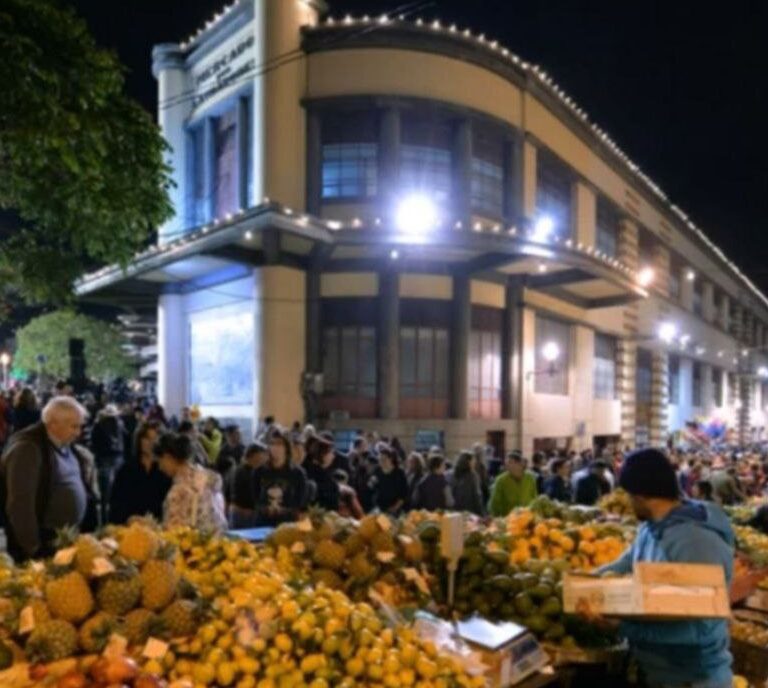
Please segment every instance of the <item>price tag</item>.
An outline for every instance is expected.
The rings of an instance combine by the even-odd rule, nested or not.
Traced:
[[[152,637],[148,639],[141,656],[151,659],[158,660],[165,656],[170,646],[164,641]]]
[[[76,554],[76,550],[74,547],[70,547],[57,551],[53,558],[53,563],[58,566],[66,566],[72,563]]]
[[[119,545],[117,541],[113,538],[105,538],[101,540],[101,544],[106,548],[114,552],[119,549]]]
[[[120,657],[125,655],[128,644],[127,638],[117,633],[112,633],[103,651],[103,656],[108,657]]]
[[[114,565],[107,559],[102,557],[94,558],[92,569],[92,574],[96,577],[100,577],[111,573],[115,571]]]
[[[297,527],[299,531],[304,532],[308,532],[306,533],[312,532],[313,528],[312,523],[307,517],[298,522]]]
[[[295,542],[290,549],[291,552],[297,554],[302,554],[307,550],[303,542]]]
[[[395,554],[392,552],[382,551],[384,552],[378,552],[376,556],[378,560],[384,563],[388,563],[395,559]]]
[[[430,592],[429,586],[423,576],[414,568],[404,568],[402,571],[406,579],[413,582],[423,594],[428,595]]]
[[[27,606],[21,610],[19,618],[19,634],[24,635],[34,630],[35,626],[34,610],[31,606]]]
[[[413,538],[409,536],[405,535],[400,535],[398,537],[401,543],[406,546],[411,544],[413,542]]]
[[[380,514],[376,520],[381,529],[385,531],[389,531],[392,525],[390,519],[386,515]]]

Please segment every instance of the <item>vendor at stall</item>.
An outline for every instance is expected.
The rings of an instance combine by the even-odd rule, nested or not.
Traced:
[[[726,514],[716,504],[681,500],[674,468],[663,453],[654,449],[645,449],[633,453],[624,460],[619,483],[630,495],[635,514],[642,523],[632,546],[616,561],[600,569],[600,573],[611,572],[627,575],[632,572],[634,561],[656,561],[714,564],[724,567],[727,584],[730,585],[733,563],[734,535]],[[671,688],[731,688],[732,678],[727,620],[697,619],[698,620],[657,622],[634,620],[623,620],[619,626],[620,633],[628,639],[632,651],[648,686]]]

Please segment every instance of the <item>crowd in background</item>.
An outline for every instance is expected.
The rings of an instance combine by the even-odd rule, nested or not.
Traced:
[[[483,516],[503,516],[543,494],[557,501],[592,506],[614,489],[624,456],[622,452],[565,451],[535,452],[529,459],[516,450],[500,458],[483,442],[450,457],[437,445],[426,451],[406,451],[399,439],[366,432],[355,436],[348,447],[339,447],[331,431],[318,431],[311,425],[286,428],[266,417],[249,443],[237,425],[222,425],[214,418],[199,418],[194,409],[184,408],[180,417],[167,418],[163,408],[152,403],[115,405],[88,398],[82,406],[72,398],[71,390],[63,382],[54,390],[43,414],[32,389],[20,389],[13,399],[0,398],[0,443],[6,445],[0,470],[7,520],[24,512],[19,495],[33,492],[20,469],[37,460],[28,448],[47,435],[50,462],[40,464],[57,479],[79,462],[81,478],[86,487],[85,511],[79,525],[86,530],[108,523],[124,523],[133,516],[150,514],[167,525],[187,525],[214,530],[269,526],[296,519],[313,505],[356,518],[373,511],[397,515],[409,510],[460,510]],[[768,465],[759,453],[745,455],[675,450],[668,454],[677,471],[682,495],[731,505],[765,491]],[[78,415],[75,434],[55,430],[56,412]],[[48,520],[72,520],[74,516],[49,516]]]

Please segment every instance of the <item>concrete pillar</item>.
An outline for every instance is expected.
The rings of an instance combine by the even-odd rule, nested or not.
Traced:
[[[738,382],[738,396],[740,403],[737,416],[738,422],[738,441],[740,445],[744,446],[750,441],[751,437],[752,401],[753,387],[753,382],[745,376],[740,376]]]
[[[216,154],[215,139],[215,119],[211,117],[207,117],[204,122],[202,131],[203,139],[203,170],[202,168],[203,179],[204,217],[206,221],[212,219],[216,218],[216,209],[215,158]]]
[[[187,132],[185,124],[192,107],[191,99],[184,96],[189,94],[189,84],[184,65],[184,56],[179,46],[175,44],[162,44],[155,47],[152,54],[153,63],[152,70],[158,84],[158,124],[163,135],[169,145],[169,150],[165,152],[165,161],[171,168],[175,185],[168,189],[170,200],[176,214],[160,227],[158,233],[158,242],[162,244],[175,239],[187,228],[187,209],[191,191],[188,184],[188,150]]]
[[[656,447],[665,447],[668,431],[668,354],[664,351],[653,351],[652,357],[651,415],[649,433],[650,445]]]
[[[318,373],[322,370],[321,347],[322,336],[321,327],[321,271],[318,265],[311,265],[305,275],[306,293],[306,372]]]
[[[537,150],[532,142],[525,140],[523,146],[523,214],[526,220],[530,222],[534,219],[536,211],[537,169]]]
[[[680,284],[680,305],[685,309],[691,311],[693,310],[693,303],[694,281],[688,279],[689,268],[686,266],[681,266],[679,276]]]
[[[453,293],[451,327],[450,355],[451,359],[450,394],[451,417],[458,419],[468,419],[468,357],[471,320],[470,281],[469,276],[461,275],[453,278]]]
[[[594,191],[580,180],[572,184],[572,205],[573,211],[571,215],[573,228],[570,235],[576,238],[577,243],[581,243],[585,246],[596,246],[596,197]]]
[[[523,287],[518,284],[508,284],[505,291],[505,308],[503,316],[502,333],[502,419],[514,419],[519,417],[522,386],[521,372],[523,343],[522,337],[523,323]]]
[[[238,101],[236,126],[237,130],[238,142],[237,154],[238,158],[238,199],[239,207],[244,209],[249,207],[249,194],[247,169],[250,151],[248,150],[250,143],[252,119],[250,112],[249,103],[247,98],[241,97]]]
[[[571,371],[571,383],[569,388],[573,390],[572,398],[574,412],[573,417],[577,426],[583,423],[584,433],[575,437],[575,449],[582,450],[592,446],[593,428],[594,371],[595,337],[593,329],[578,325],[573,328],[573,340],[575,344],[575,349]]]
[[[712,366],[707,364],[701,363],[701,373],[702,377],[701,382],[702,387],[701,392],[702,401],[701,406],[702,413],[705,417],[711,415],[715,408],[714,390],[712,377],[713,377]]]
[[[654,244],[652,257],[655,274],[654,286],[661,292],[663,296],[668,297],[669,293],[670,254],[669,249],[661,243]]]
[[[392,217],[399,186],[401,133],[401,113],[397,107],[392,106],[382,110],[380,117],[379,144],[379,185],[380,213],[382,217]]]
[[[720,299],[718,314],[718,324],[725,332],[729,332],[730,322],[730,297],[722,291]]]
[[[466,118],[458,121],[455,125],[452,152],[452,202],[454,217],[466,227],[470,225],[472,212],[471,203],[472,138],[472,127],[470,119]]]
[[[525,306],[522,310],[522,354],[521,377],[520,410],[518,422],[518,434],[519,448],[527,455],[532,454],[535,435],[536,422],[533,399],[535,392],[536,348],[536,314],[534,310]]]
[[[705,320],[710,323],[715,321],[716,317],[716,308],[714,298],[715,291],[713,282],[704,281],[702,285],[703,295],[702,313]]]
[[[184,296],[176,294],[163,294],[158,299],[158,335],[157,340],[158,362],[158,399],[168,415],[179,415],[183,406],[187,405],[187,377],[186,368],[187,356],[182,354],[188,349],[186,340],[187,326],[184,309]]]
[[[377,334],[379,369],[378,401],[379,405],[379,414],[382,419],[397,419],[399,415],[399,353],[400,319],[399,273],[388,270],[380,272],[379,279],[379,326]]]
[[[504,219],[507,224],[515,226],[522,226],[524,217],[524,167],[523,163],[524,153],[524,137],[517,129],[514,135],[504,143]]]
[[[305,410],[300,392],[301,376],[306,369],[306,294],[305,273],[300,270],[279,266],[256,268],[254,272],[254,292],[256,335],[255,358],[254,421],[269,414],[287,424],[303,418]]]
[[[638,320],[638,303],[633,303],[623,309],[623,337],[618,340],[618,385],[621,404],[621,425],[622,445],[631,447],[635,446],[636,426],[636,375]],[[638,269],[638,228],[634,222],[625,219],[620,222],[617,249],[617,256],[620,261],[631,269]]]
[[[306,191],[306,209],[309,214],[319,216],[322,202],[322,127],[320,114],[315,111],[309,111],[307,117],[307,168]]]

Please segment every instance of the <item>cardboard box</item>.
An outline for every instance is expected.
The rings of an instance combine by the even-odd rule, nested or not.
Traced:
[[[730,618],[729,592],[727,587],[723,568],[715,565],[656,562],[639,562],[634,565],[633,575],[615,578],[603,578],[587,575],[565,574],[563,581],[563,600],[565,613],[589,613],[610,616],[667,620],[694,618]]]

